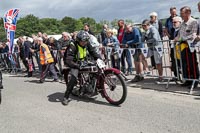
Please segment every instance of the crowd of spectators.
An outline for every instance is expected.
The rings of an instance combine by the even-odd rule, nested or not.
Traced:
[[[144,19],[141,23],[141,27],[137,27],[132,24],[126,23],[122,18],[118,22],[118,30],[116,35],[107,24],[104,24],[98,38],[100,44],[99,47],[101,49],[99,53],[105,61],[110,59],[112,67],[119,69],[126,75],[131,75],[133,72],[133,66],[135,67],[136,75],[130,82],[136,82],[144,80],[143,74],[149,73],[149,69],[147,62],[147,58],[150,58],[151,60],[152,69],[157,69],[158,73],[158,81],[162,83],[163,79],[162,56],[155,47],[158,46],[162,47],[163,45],[162,41],[164,37],[168,37],[168,39],[180,44],[181,50],[181,54],[182,62],[177,58],[178,62],[178,66],[175,61],[174,48],[175,48],[174,44],[170,43],[171,53],[170,51],[171,63],[171,69],[174,73],[174,76],[178,77],[176,69],[178,67],[182,64],[183,66],[183,77],[186,78],[199,79],[199,73],[198,64],[196,60],[196,52],[190,52],[189,47],[188,40],[195,40],[197,43],[200,39],[199,30],[200,21],[195,19],[191,15],[192,10],[189,6],[185,6],[180,9],[180,15],[177,14],[177,7],[170,7],[170,15],[167,19],[164,25],[162,23],[159,19],[158,13],[154,12],[151,12],[148,19]],[[41,59],[40,57],[41,51],[39,43],[47,45],[54,61],[53,63],[55,70],[59,75],[59,68],[56,67],[56,63],[59,63],[58,59],[62,59],[64,55],[66,48],[76,39],[77,31],[73,32],[74,33],[63,32],[61,38],[57,40],[53,37],[49,37],[46,33],[37,32],[39,33],[36,35],[32,35],[33,42],[28,39],[22,36],[18,38],[17,44],[15,44],[15,49],[25,68],[25,72],[27,72],[27,77],[31,77],[34,71],[44,72],[43,64],[41,64]],[[9,58],[1,55],[1,64],[8,67],[8,68],[12,67],[12,61],[10,64]],[[9,49],[6,42],[0,44],[0,54],[8,53]],[[90,28],[90,24],[86,23],[83,28],[83,30],[87,31],[89,35],[95,36]],[[147,47],[149,48],[146,58],[141,49]],[[191,81],[188,81],[183,84],[186,86],[191,85]],[[111,49],[111,53],[108,58],[107,48]],[[134,48],[135,52],[133,56],[129,49],[131,49]],[[123,48],[123,52],[120,54],[118,53],[120,48]],[[17,68],[21,68],[19,61],[16,66]],[[57,77],[53,70],[54,79],[57,80]],[[198,8],[200,12],[200,3],[198,3]],[[60,58],[57,58],[59,52]],[[36,71],[36,66],[39,68]],[[197,86],[198,82],[194,85]],[[36,62],[32,61],[36,59]]]

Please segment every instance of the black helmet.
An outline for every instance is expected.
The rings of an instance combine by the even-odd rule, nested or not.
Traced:
[[[90,37],[89,38],[89,33],[86,32],[86,31],[80,30],[82,31],[79,31],[76,37],[77,41],[88,41]]]

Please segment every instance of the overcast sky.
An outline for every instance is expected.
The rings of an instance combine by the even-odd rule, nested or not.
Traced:
[[[0,17],[3,17],[4,13],[11,8],[19,8],[20,10],[19,16],[22,17],[28,14],[32,14],[40,18],[44,18],[47,17],[60,19],[66,16],[69,16],[75,18],[86,17],[90,17],[94,18],[97,22],[101,20],[106,20],[121,19],[131,19],[135,22],[140,22],[144,19],[149,17],[149,13],[156,11],[161,19],[169,16],[169,8],[173,6],[177,7],[179,15],[179,9],[184,6],[189,6],[192,10],[192,15],[196,17],[200,17],[200,14],[197,9],[197,4],[200,0],[0,0]]]

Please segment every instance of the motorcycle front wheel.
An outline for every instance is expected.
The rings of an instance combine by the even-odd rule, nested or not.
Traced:
[[[111,71],[107,71],[106,73],[105,71],[105,76],[103,88],[103,95],[107,101],[111,104],[115,105],[119,105],[123,103],[126,99],[127,95],[127,88],[125,84],[125,82],[121,74],[116,74],[115,72]]]

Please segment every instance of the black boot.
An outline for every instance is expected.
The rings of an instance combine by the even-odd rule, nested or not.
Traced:
[[[69,96],[71,93],[73,89],[77,82],[77,81],[76,77],[72,75],[70,80],[68,84],[67,85],[67,89],[65,93],[64,98],[62,102],[63,105],[68,105],[68,104],[70,100],[69,101]]]

